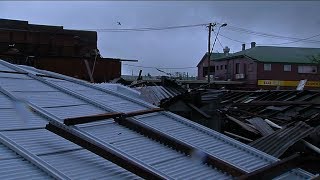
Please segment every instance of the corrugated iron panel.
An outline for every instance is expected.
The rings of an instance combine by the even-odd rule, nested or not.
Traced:
[[[75,98],[67,94],[60,92],[56,91],[58,92],[11,92],[16,96],[22,98],[24,98],[30,102],[36,104],[41,107],[48,107],[67,106],[80,105],[85,104],[82,100],[78,99]]]
[[[8,78],[13,79],[11,78],[16,79],[29,79],[30,81],[31,78],[23,74],[8,73],[1,73],[0,71],[0,78]]]
[[[221,134],[194,123],[179,116],[169,113],[155,113],[147,116],[139,116],[140,121],[162,131],[178,139],[186,142],[199,149],[249,172],[262,167],[276,161],[277,159],[253,148],[238,142]],[[230,178],[229,176],[207,166],[199,163],[193,163],[191,157],[187,157],[170,148],[119,125],[111,121],[90,127],[81,127],[86,131],[101,139],[106,143],[110,143],[129,154],[140,159],[156,168],[177,178],[191,178],[193,176],[202,176],[194,178]],[[103,176],[102,171],[91,164],[99,161],[90,161],[95,155],[85,150],[80,150],[80,147],[44,129],[37,129],[35,130],[29,130],[11,131],[3,132],[6,136],[13,140],[26,149],[46,159],[49,164],[58,169],[61,166],[68,170],[60,170],[72,177],[79,178],[83,177],[86,179],[93,177],[96,179]],[[153,108],[153,106],[135,98],[126,97],[119,94],[115,91],[108,93],[102,93],[98,90],[92,88],[75,86],[76,83],[69,82],[68,88],[81,94],[95,101],[97,101],[118,111],[129,112],[137,110]],[[15,92],[14,94],[23,97],[37,105],[43,107],[66,106],[89,104],[79,99],[61,92]],[[62,116],[76,115],[74,113],[68,114],[66,109],[57,109],[53,108],[55,114]],[[114,170],[115,174],[120,171],[119,178],[131,177],[127,171]],[[69,153],[75,153],[77,152],[86,152],[88,155],[81,154],[75,155],[73,159]],[[76,161],[82,156],[87,160]],[[115,165],[107,169],[120,168]],[[58,83],[62,81],[56,79],[52,82]],[[72,167],[73,164],[80,165],[76,167]],[[56,90],[50,87],[50,91]],[[92,114],[96,110],[93,108]],[[70,164],[68,167],[64,164]]]
[[[0,179],[40,179],[38,180],[47,179],[53,179],[44,172],[39,169],[23,159],[24,158],[17,158],[19,159],[14,159],[0,160],[0,167],[1,165],[0,172]]]
[[[0,81],[0,83],[1,87],[9,91],[28,91],[32,92],[45,91],[58,91],[38,81],[29,79],[16,79],[2,78]]]
[[[92,106],[91,105],[83,104],[84,105],[68,106],[57,107],[43,108],[47,111],[62,119],[70,118],[74,117],[87,116],[97,114],[107,113],[107,111],[102,110]]]
[[[80,94],[84,96],[86,96],[104,104],[106,104],[110,106],[117,111],[122,112],[129,112],[148,109],[146,107],[132,101],[127,100],[116,96],[116,95],[107,94],[93,88],[89,89],[87,87],[75,83],[69,82],[70,85],[68,87],[64,86],[66,88],[70,90],[75,91]],[[62,84],[56,81],[51,82],[58,85]],[[84,89],[81,91],[76,91],[79,89]]]
[[[275,157],[279,157],[292,145],[299,140],[307,136],[313,132],[313,128],[303,122],[297,122],[297,123],[288,127],[278,130],[271,134],[267,136],[265,136],[249,144],[253,147],[271,155]]]
[[[224,136],[218,133],[214,133],[212,132],[208,133],[196,128],[191,127],[188,125],[188,121],[184,121],[181,117],[174,115],[177,118],[173,118],[168,116],[161,115],[153,121],[148,118],[154,116],[147,116],[145,123],[146,122],[156,122],[159,124],[153,127],[160,129],[165,129],[164,132],[169,133],[166,128],[170,127],[174,127],[177,121],[178,125],[177,130],[181,130],[182,133],[172,133],[170,134],[179,139],[187,141],[195,146],[199,148],[204,149],[212,155],[224,160],[249,172],[260,168],[272,163],[276,161],[276,159],[263,153],[250,148],[250,146],[243,145],[230,138]],[[144,109],[148,106],[139,105],[142,104],[134,101],[136,100],[129,100],[122,98],[121,102],[117,103],[123,105],[117,107],[112,104],[108,103],[107,98],[103,98],[103,95],[101,95],[100,99],[94,99],[118,111],[123,112],[130,112],[138,109],[130,108],[130,105],[137,106]],[[167,124],[163,122],[163,118],[167,119],[165,118],[169,117]],[[92,98],[88,92],[83,96]],[[212,140],[213,136],[218,143],[211,143],[215,140]],[[213,148],[219,144],[221,145],[217,148]],[[185,127],[187,131],[183,132]],[[194,134],[190,137],[189,134]],[[189,140],[184,137],[189,137]],[[199,144],[200,141],[203,144]],[[167,126],[164,128],[162,126]],[[109,94],[106,94],[107,97]],[[230,140],[226,140],[226,138]]]
[[[1,64],[0,65],[0,70],[3,71],[15,71]]]
[[[210,167],[202,165],[199,161],[191,161],[186,157],[184,156],[164,161],[161,162],[153,166],[160,170],[165,172],[170,176],[174,177],[177,179],[191,179],[189,180],[196,179],[232,179],[232,177],[225,174],[217,170],[213,171]],[[203,166],[205,167],[199,167],[199,165]]]
[[[138,159],[143,162],[156,168],[167,174],[170,174],[171,177],[178,179],[182,176],[198,174],[199,176],[203,175],[209,176],[213,178],[218,177],[225,178],[229,178],[231,177],[217,170],[215,170],[199,162],[194,162],[194,160],[166,146],[141,135],[138,133],[132,131],[128,134],[129,129],[123,127],[115,123],[107,123],[109,124],[102,125],[98,127],[94,127],[82,128],[87,132],[91,134],[105,142],[113,145],[117,148],[129,155]],[[117,135],[121,137],[123,132],[125,133],[126,139],[117,138],[116,137],[117,141],[111,139]],[[110,132],[107,132],[106,129],[110,129],[110,126],[115,130],[116,134],[109,135]],[[183,159],[177,163],[176,159]]]
[[[162,100],[166,99],[171,98],[180,94],[182,93],[178,91],[173,88],[161,86],[146,86],[144,87],[140,87],[134,88],[137,90],[141,92],[140,98],[150,103],[155,105],[159,105],[161,101]]]
[[[14,152],[5,146],[1,143],[0,144],[0,161],[4,160],[2,159],[7,159],[18,158],[18,155]]]
[[[0,109],[0,130],[7,130],[20,129],[37,128],[44,127],[47,122],[40,118],[30,111],[31,110],[26,109],[23,114],[16,113],[19,112],[15,109]]]
[[[273,133],[275,131],[261,118],[256,117],[254,118],[248,119],[248,121],[263,135],[261,136],[265,136]]]
[[[39,155],[39,154],[56,153],[62,151],[72,150],[81,148],[81,147],[70,142],[61,137],[54,134],[50,132],[45,129],[39,129],[35,130],[13,131],[2,132],[3,134],[27,150],[34,154]]]
[[[189,126],[187,122],[182,122],[176,121],[170,117],[164,116],[159,113],[158,115],[145,117],[139,117],[140,121],[145,123],[177,138],[178,139],[182,140],[202,149],[205,150],[212,155],[241,168],[249,172],[250,172],[259,168],[267,165],[274,161],[274,159],[263,156],[256,152],[250,152],[249,147],[242,147],[231,141],[226,140],[224,136],[220,134],[211,134],[201,131]]]
[[[21,68],[22,68],[26,71],[33,74],[39,74],[43,75],[44,74],[34,71],[37,69],[31,66],[23,65],[16,65]]]
[[[13,105],[10,99],[9,101],[9,98],[8,98],[4,95],[0,93],[0,103],[1,101],[0,105],[0,109],[3,108],[13,108]]]
[[[2,144],[0,142],[0,179],[52,179],[50,176],[29,162],[24,159],[8,148]]]
[[[94,84],[95,86],[105,89],[118,92],[132,97],[138,98],[140,94],[140,92],[136,90],[126,86],[119,84],[115,83],[117,84],[111,83],[101,83],[99,84]]]
[[[40,156],[44,160],[52,166],[72,179],[142,179],[137,176],[114,164],[86,150],[77,150],[73,151]]]
[[[294,169],[289,172],[283,174],[273,179],[276,180],[302,180],[311,179],[309,178],[314,176],[314,175],[301,169]]]

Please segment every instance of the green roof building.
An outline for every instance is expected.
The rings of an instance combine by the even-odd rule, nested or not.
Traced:
[[[320,77],[319,73],[320,59],[320,48],[283,47],[267,46],[255,46],[255,43],[251,43],[252,47],[232,54],[226,53],[213,53],[211,56],[210,70],[215,80],[223,80],[244,81],[247,85],[247,87],[258,88],[274,88],[278,86],[286,88],[294,88],[298,85],[300,80],[308,79],[307,83],[305,87],[310,88],[320,88]],[[197,65],[198,69],[198,79],[205,79],[208,73],[207,56],[207,52]]]

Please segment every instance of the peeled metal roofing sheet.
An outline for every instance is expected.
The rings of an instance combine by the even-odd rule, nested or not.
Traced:
[[[248,119],[248,121],[263,135],[261,136],[265,136],[273,133],[275,131],[261,118],[256,117],[254,118]]]
[[[296,142],[312,133],[314,129],[305,123],[303,122],[297,122],[297,123],[288,127],[278,130],[271,134],[267,136],[265,136],[257,140],[250,143],[251,146],[275,157],[279,157],[292,145]]]

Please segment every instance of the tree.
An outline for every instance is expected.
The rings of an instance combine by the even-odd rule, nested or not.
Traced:
[[[316,54],[318,55],[313,55],[308,57],[309,60],[310,58],[311,63],[315,64],[317,67],[316,72],[317,73],[315,74],[319,74],[320,68],[320,54]],[[317,81],[319,79],[318,75],[317,76]]]
[[[313,55],[309,57],[310,61],[315,64],[319,67],[320,65],[320,54],[316,55]]]

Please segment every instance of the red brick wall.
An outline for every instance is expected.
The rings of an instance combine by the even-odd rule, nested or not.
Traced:
[[[83,60],[79,58],[59,57],[44,57],[39,60],[35,62],[35,67],[41,69],[47,70],[63,74],[69,76],[85,80],[90,81],[90,80],[85,64]],[[120,77],[121,73],[121,62],[116,60],[101,59],[96,61],[96,63],[93,77],[96,82],[106,82],[115,78]],[[89,61],[90,67],[93,68],[93,61]]]
[[[216,61],[214,62],[215,70],[215,75],[217,79],[221,80],[225,80],[230,79],[236,81],[246,81],[248,85],[252,86],[257,84],[257,63],[254,61],[250,59],[246,58],[237,58],[235,59],[220,61]],[[236,64],[239,63],[240,69],[239,74],[244,74],[246,78],[242,79],[236,79]],[[227,69],[226,70],[225,65],[227,65]],[[221,64],[223,68],[221,70]],[[217,66],[219,67],[217,70]]]
[[[319,77],[320,75],[318,74],[308,74],[298,73],[298,66],[303,64],[291,64],[291,71],[284,71],[284,64],[280,63],[272,63],[271,66],[271,71],[264,71],[264,63],[258,63],[258,79],[265,80],[279,80],[298,81],[304,79],[306,79],[314,81],[319,81],[320,79]],[[318,68],[318,73],[319,73],[319,69]]]

